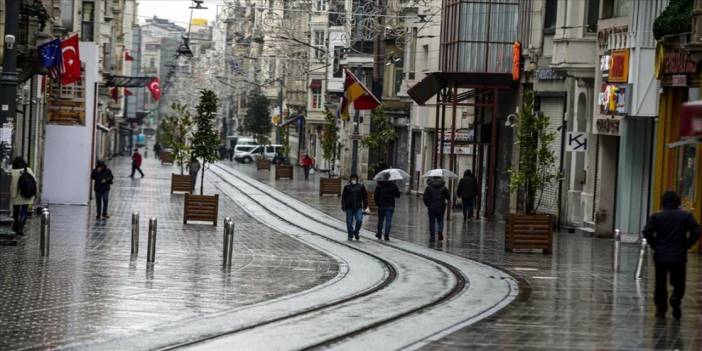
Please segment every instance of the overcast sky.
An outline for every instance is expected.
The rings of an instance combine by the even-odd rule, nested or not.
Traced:
[[[187,28],[187,26],[190,16],[190,11],[189,7],[193,4],[191,0],[138,0],[138,14],[140,23],[144,22],[146,18],[150,18],[154,16],[161,18],[167,18],[179,25]],[[206,10],[195,10],[193,14],[193,18],[203,18],[208,19],[211,23],[215,19],[217,5],[222,6],[223,0],[205,0],[204,6],[209,8]]]

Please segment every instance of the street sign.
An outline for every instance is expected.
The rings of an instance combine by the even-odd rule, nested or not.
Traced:
[[[362,140],[362,135],[358,134],[352,134],[351,136],[351,140]]]
[[[587,134],[583,132],[568,132],[566,138],[566,151],[573,152],[587,152]]]

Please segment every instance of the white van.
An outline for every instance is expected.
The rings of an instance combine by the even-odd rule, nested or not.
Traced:
[[[271,160],[275,157],[277,153],[282,152],[283,145],[236,145],[235,150],[234,159],[238,162],[245,163],[249,163],[254,161],[257,156],[262,156],[266,159]]]

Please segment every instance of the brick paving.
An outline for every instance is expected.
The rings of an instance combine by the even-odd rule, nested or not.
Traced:
[[[667,321],[657,321],[654,317],[652,263],[649,258],[645,279],[636,282],[633,278],[638,252],[638,245],[622,245],[621,272],[615,275],[611,272],[612,240],[593,238],[580,233],[556,233],[554,240],[554,253],[550,255],[504,252],[504,224],[480,221],[465,224],[459,219],[447,224],[445,242],[436,249],[490,264],[505,270],[520,281],[520,295],[517,300],[493,316],[425,346],[427,350],[507,349],[534,350],[563,349],[609,349],[628,350],[657,349],[702,350],[702,260],[699,254],[689,254],[686,297],[683,303],[684,313],[682,321],[674,322],[669,313]],[[281,190],[343,221],[338,198],[333,196],[318,197],[318,175],[311,176],[309,181],[305,182],[300,170],[296,168],[296,180],[274,180],[272,171],[256,172],[253,166],[233,163],[229,165]],[[391,237],[418,243],[428,243],[427,220],[420,198],[403,195],[397,205]],[[375,232],[376,216],[365,216],[364,228]]]
[[[94,206],[52,206],[51,257],[42,258],[39,251],[38,218],[30,219],[26,229],[27,234],[16,247],[0,247],[0,293],[4,300],[0,307],[0,350],[17,350],[63,348],[91,343],[147,331],[169,323],[197,323],[197,318],[305,290],[328,281],[337,275],[339,268],[335,260],[287,236],[271,230],[252,219],[226,197],[220,197],[220,222],[226,216],[232,217],[236,224],[234,261],[230,272],[222,270],[222,225],[182,224],[183,195],[170,195],[170,174],[175,168],[160,165],[151,159],[144,162],[145,178],[129,179],[128,159],[116,159],[111,166],[116,177],[110,200],[110,219],[97,221],[93,217]],[[146,264],[146,240],[148,220],[151,215],[158,218],[156,263],[151,270]],[[141,213],[140,251],[137,260],[130,260],[130,215],[134,210]],[[205,193],[215,193],[214,184],[206,181]]]

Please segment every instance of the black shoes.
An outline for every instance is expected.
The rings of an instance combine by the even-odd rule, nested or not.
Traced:
[[[103,215],[102,218],[104,219],[108,219],[111,217],[108,215]]]
[[[358,240],[359,242],[360,238],[359,234],[354,234],[354,236],[357,242]]]
[[[376,238],[380,240],[382,236],[382,233],[379,231],[378,231],[375,236]]]
[[[101,218],[100,214],[99,216],[98,214],[95,218],[97,219],[95,220],[100,220]]]
[[[435,237],[433,235],[431,236],[430,237],[429,242],[432,243],[436,242],[435,241]]]
[[[348,241],[353,241],[353,236],[351,235],[348,236]]]
[[[680,320],[682,316],[682,312],[680,307],[674,307],[673,310],[672,314],[673,316],[676,320]]]
[[[389,241],[390,240],[389,236],[385,236],[384,239],[385,241]]]
[[[444,239],[444,237],[442,233],[440,233],[442,232],[438,233],[438,239],[439,241],[443,241]]]

